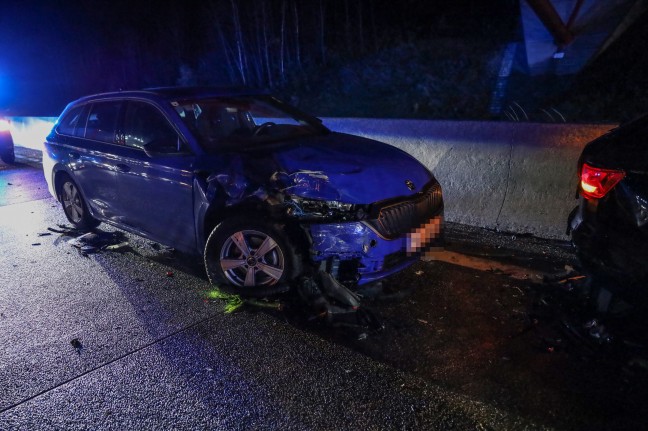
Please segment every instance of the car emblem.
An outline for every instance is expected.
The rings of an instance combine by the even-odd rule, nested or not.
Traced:
[[[413,191],[416,187],[414,183],[410,180],[406,180],[405,183],[409,190]]]

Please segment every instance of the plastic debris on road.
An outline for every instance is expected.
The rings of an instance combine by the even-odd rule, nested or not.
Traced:
[[[48,228],[46,233],[39,233],[38,236],[44,236],[51,235],[52,231],[61,235],[54,243],[56,246],[60,241],[64,241],[69,245],[77,249],[82,256],[86,257],[90,254],[106,251],[121,252],[130,251],[135,253],[129,244],[124,233],[118,231],[112,232],[108,232],[97,230],[86,232],[64,225],[57,225],[57,228]]]
[[[78,352],[76,353],[80,355],[82,350],[83,350],[83,346],[81,342],[78,338],[75,338],[71,340],[70,343],[72,346],[72,347]]]

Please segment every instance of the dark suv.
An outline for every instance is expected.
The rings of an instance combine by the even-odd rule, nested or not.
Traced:
[[[0,158],[6,163],[12,164],[15,161],[14,144],[11,133],[10,121],[0,117]]]
[[[45,143],[43,165],[50,192],[61,202],[69,222],[80,228],[93,228],[101,221],[183,251],[202,254],[210,281],[235,287],[244,294],[271,286],[284,285],[311,271],[325,271],[348,287],[370,283],[408,267],[424,251],[440,243],[443,208],[441,187],[432,174],[414,158],[390,145],[354,136],[331,132],[318,120],[266,94],[244,90],[221,90],[210,88],[162,88],[142,91],[116,92],[85,97],[67,105]]]

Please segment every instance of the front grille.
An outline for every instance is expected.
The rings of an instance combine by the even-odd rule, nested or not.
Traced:
[[[393,239],[401,236],[421,226],[433,217],[439,213],[443,205],[441,186],[436,182],[432,185],[427,187],[423,192],[408,198],[397,201],[391,201],[376,205],[372,210],[372,216],[369,224],[383,237],[389,239]]]

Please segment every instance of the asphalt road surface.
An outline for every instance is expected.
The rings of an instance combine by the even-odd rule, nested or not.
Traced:
[[[616,378],[602,386],[595,374],[601,368],[567,351],[538,343],[537,330],[529,330],[529,303],[542,274],[557,272],[574,257],[562,246],[537,240],[489,234],[455,226],[450,231],[458,246],[434,262],[422,262],[392,279],[369,302],[385,323],[382,331],[328,327],[299,317],[300,313],[248,308],[226,315],[222,301],[209,299],[212,291],[198,259],[177,254],[145,240],[101,225],[100,229],[126,247],[84,256],[68,242],[75,237],[61,226],[67,224],[60,205],[49,195],[36,157],[20,150],[17,166],[0,166],[0,429],[298,429],[381,429],[523,429],[636,427],[646,415],[629,400],[635,393]],[[616,385],[627,389],[610,401],[609,388]],[[474,235],[484,236],[483,244],[474,242]]]

